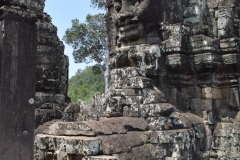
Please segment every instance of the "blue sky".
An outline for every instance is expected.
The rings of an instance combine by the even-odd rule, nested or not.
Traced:
[[[90,7],[91,3],[89,2],[92,0],[46,0],[45,6],[45,10],[44,11],[48,13],[52,18],[52,22],[54,25],[58,27],[58,35],[61,40],[62,40],[64,34],[66,29],[71,27],[71,20],[77,18],[78,18],[80,22],[85,22],[85,18],[87,14],[95,14],[104,11],[101,11],[95,8]],[[65,45],[65,55],[69,55],[69,64],[70,62],[69,71],[69,78],[70,78],[75,75],[76,71],[79,69],[84,69],[87,65],[91,65],[92,64],[77,63],[79,64],[74,63],[74,60],[72,54],[72,48],[66,44]]]

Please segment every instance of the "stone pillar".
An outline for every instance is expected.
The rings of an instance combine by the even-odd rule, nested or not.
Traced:
[[[36,82],[36,65],[37,43],[37,31],[34,18],[24,17],[15,13],[2,11],[0,17],[0,89],[0,160],[33,160],[33,150],[34,128],[34,111],[35,107],[34,102]]]

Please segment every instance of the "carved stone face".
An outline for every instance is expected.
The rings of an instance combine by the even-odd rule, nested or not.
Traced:
[[[58,52],[55,50],[48,47],[43,47],[42,45],[40,49],[40,47],[38,48],[37,63],[37,73],[36,71],[37,77],[37,91],[46,91],[59,92],[60,64],[61,64],[58,56]]]
[[[163,17],[159,5],[161,5],[161,1],[159,0],[114,0],[113,3],[114,5],[114,9],[116,14],[113,16],[113,20],[116,27],[116,33],[115,37],[118,45],[129,46],[135,45],[138,44],[152,44],[157,43],[159,42],[158,23],[162,21]]]
[[[37,91],[54,91],[58,92],[58,88],[59,78],[58,71],[59,73],[57,66],[53,65],[46,66],[46,64],[43,68],[43,66],[38,66],[37,69]]]

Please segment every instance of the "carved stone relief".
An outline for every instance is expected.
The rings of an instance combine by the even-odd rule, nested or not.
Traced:
[[[39,20],[37,24],[39,32],[38,37],[38,43],[37,66],[37,71],[36,75],[37,79],[36,86],[36,97],[35,128],[42,124],[53,119],[61,119],[63,115],[64,108],[66,107],[69,102],[67,95],[68,81],[68,67],[69,63],[68,61],[68,57],[64,55],[64,47],[63,42],[60,41],[57,35],[57,28],[51,22],[51,17],[45,13],[43,15],[43,19]],[[51,106],[49,107],[45,106]]]
[[[94,96],[94,101],[91,109],[71,106],[67,108],[77,108],[76,118],[71,117],[75,113],[65,110],[65,119],[72,122],[65,123],[61,122],[50,125],[36,139],[36,146],[46,145],[43,139],[50,139],[55,136],[57,142],[67,146],[66,152],[64,152],[65,158],[77,153],[87,159],[97,159],[101,155],[107,155],[106,159],[159,159],[163,160],[184,159],[204,160],[225,159],[239,159],[239,148],[238,139],[240,102],[239,95],[239,0],[233,0],[107,0],[108,13],[106,15],[110,52],[111,84],[109,90],[104,94]],[[80,141],[84,144],[95,143],[95,139],[89,140],[85,137],[91,136],[97,139],[100,146],[97,151],[87,148],[86,152],[82,151],[76,137],[72,139],[78,142],[69,142],[68,137],[73,135],[86,139]],[[35,148],[37,154],[47,153],[50,149],[42,148]],[[60,149],[56,148],[52,149],[56,156],[62,156],[56,152]],[[79,118],[85,111],[88,118]],[[81,126],[77,130],[75,126]],[[75,148],[74,152],[70,148]]]

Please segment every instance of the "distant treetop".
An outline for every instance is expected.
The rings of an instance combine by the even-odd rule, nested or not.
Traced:
[[[105,10],[106,6],[105,8],[106,4],[106,0],[91,0],[91,4],[92,3],[91,7],[100,9]]]

